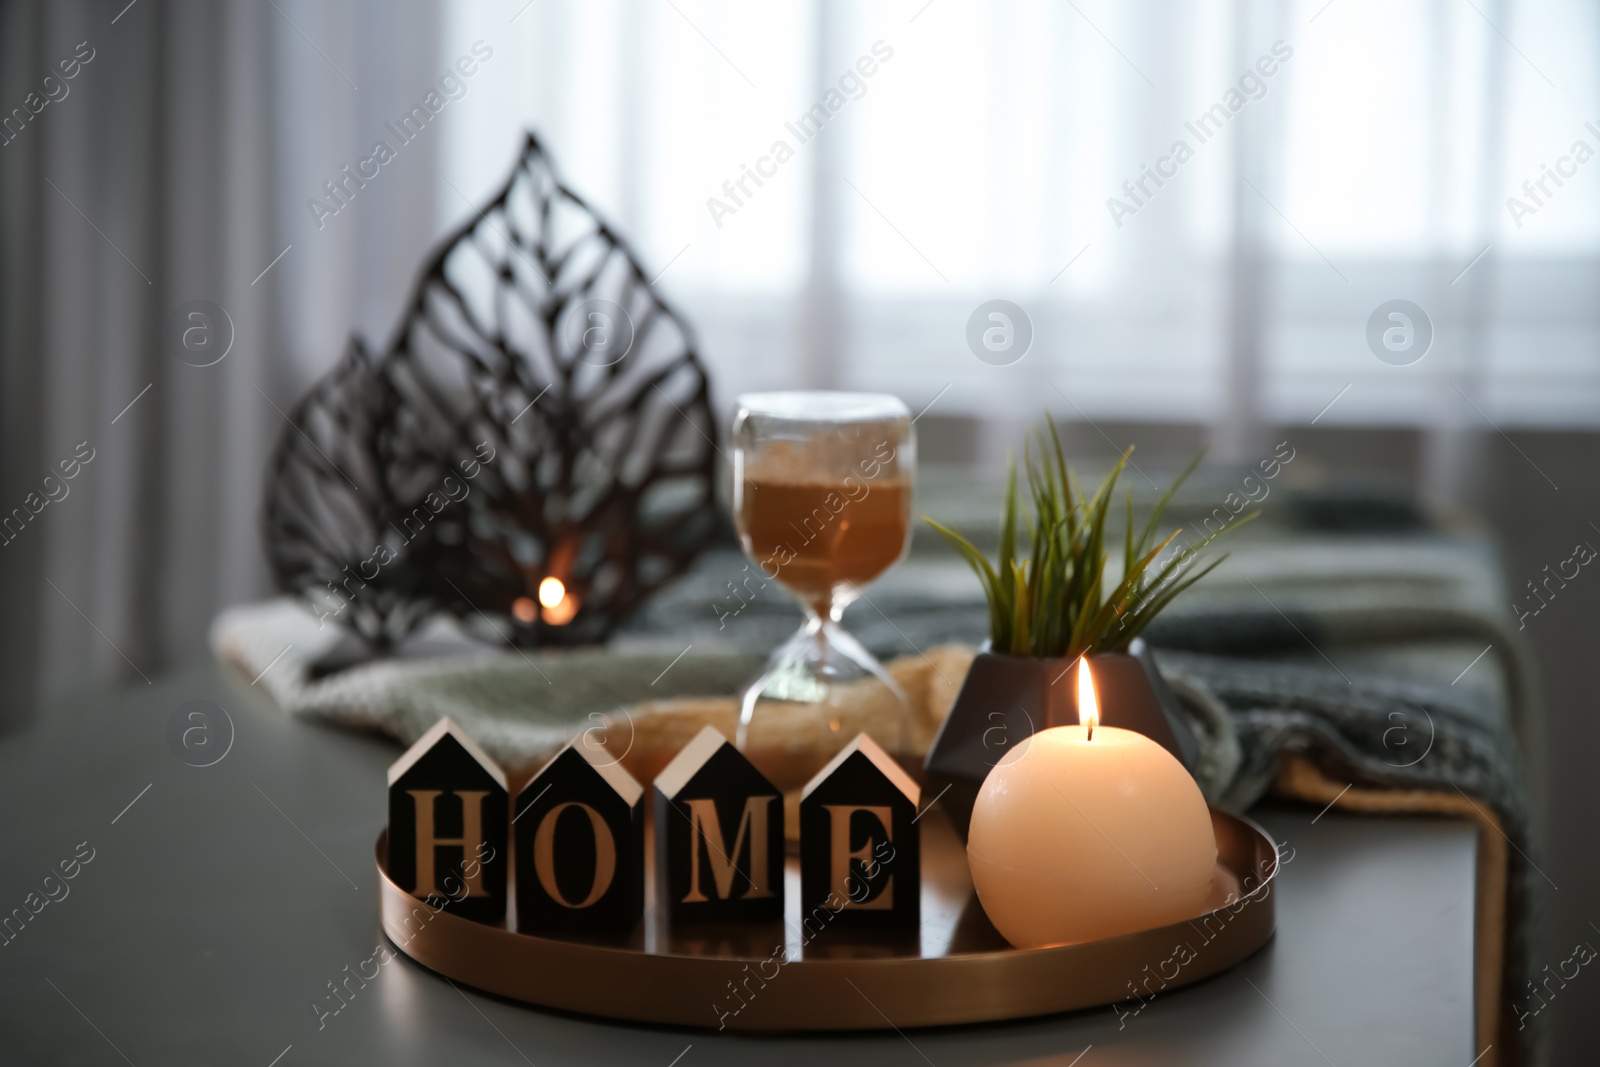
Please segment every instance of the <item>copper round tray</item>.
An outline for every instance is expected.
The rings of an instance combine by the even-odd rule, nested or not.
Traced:
[[[1264,830],[1247,820],[1212,808],[1219,858],[1210,910],[1194,919],[1108,940],[1029,950],[1012,949],[993,929],[972,891],[964,848],[939,809],[923,818],[922,921],[920,933],[898,941],[831,929],[799,914],[799,858],[788,857],[784,923],[669,930],[655,913],[653,876],[647,883],[646,918],[629,938],[612,941],[564,940],[521,934],[433,910],[395,885],[385,874],[386,835],[377,840],[382,925],[394,944],[420,964],[476,989],[545,1007],[633,1021],[748,1031],[846,1030],[941,1025],[1022,1018],[1107,1004],[1196,982],[1233,966],[1258,950],[1275,930],[1272,885],[1278,862],[1275,843]]]

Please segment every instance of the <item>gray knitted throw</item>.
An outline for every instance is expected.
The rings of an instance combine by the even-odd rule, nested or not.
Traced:
[[[1171,606],[1147,633],[1162,668],[1190,710],[1203,745],[1201,783],[1211,801],[1240,811],[1264,795],[1285,755],[1301,755],[1331,779],[1367,789],[1457,792],[1496,814],[1512,846],[1503,1002],[1518,996],[1528,976],[1532,920],[1543,879],[1534,865],[1522,753],[1539,751],[1539,722],[1529,656],[1517,634],[1488,544],[1470,537],[1443,538],[1401,514],[1358,531],[1332,530],[1309,509],[1289,507],[1242,531],[1226,564]],[[282,654],[260,681],[285,709],[388,732],[409,743],[442,714],[451,713],[497,758],[523,763],[554,750],[592,717],[630,701],[679,695],[732,694],[799,619],[776,585],[751,580],[748,564],[732,547],[708,553],[691,573],[647,605],[605,652],[521,654],[455,642],[452,657],[376,661],[318,679],[311,668],[338,635],[316,631],[314,619],[285,602],[230,610],[212,629],[216,652],[252,678]],[[911,558],[873,586],[845,621],[870,649],[887,659],[955,641],[975,646],[987,636],[976,583],[953,558],[920,540]],[[1521,1062],[1533,1062],[1532,1028],[1521,1031],[1502,1028],[1502,1043],[1523,1040]]]

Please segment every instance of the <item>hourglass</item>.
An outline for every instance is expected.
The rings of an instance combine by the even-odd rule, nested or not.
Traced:
[[[801,787],[858,733],[865,732],[889,753],[905,759],[909,753],[911,711],[905,695],[883,666],[839,625],[843,610],[862,595],[862,588],[902,558],[908,545],[916,442],[908,408],[894,396],[841,392],[777,392],[742,395],[733,429],[733,512],[742,547],[767,579],[779,582],[796,600],[806,616],[799,632],[772,653],[765,670],[742,695],[736,744],[776,786],[787,792]]]

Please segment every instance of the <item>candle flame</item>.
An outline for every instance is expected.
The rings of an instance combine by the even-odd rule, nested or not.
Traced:
[[[1091,739],[1099,717],[1098,703],[1087,656],[1080,658],[1078,677],[1078,710],[1080,723],[1087,728],[1087,739]]]
[[[568,593],[564,583],[558,578],[549,575],[541,581],[537,591],[538,599],[542,608],[540,616],[547,625],[564,626],[574,618],[578,610],[578,599],[573,595]]]

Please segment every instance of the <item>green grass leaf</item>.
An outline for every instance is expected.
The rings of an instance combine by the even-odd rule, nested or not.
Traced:
[[[1047,414],[1045,425],[1025,441],[1021,463],[1031,515],[1023,516],[1016,457],[1009,465],[997,560],[994,565],[963,536],[924,515],[925,521],[942,535],[977,574],[989,606],[991,647],[998,652],[1046,658],[1073,657],[1088,653],[1122,651],[1181,593],[1214,569],[1225,556],[1187,573],[1199,554],[1219,536],[1257,517],[1254,511],[1161,559],[1182,531],[1178,529],[1156,543],[1162,517],[1178,488],[1195,472],[1205,453],[1198,454],[1162,493],[1136,534],[1131,490],[1125,491],[1124,526],[1121,537],[1122,575],[1112,588],[1106,589],[1105,568],[1118,540],[1108,531],[1117,482],[1130,462],[1132,446],[1122,454],[1092,495],[1086,496],[1067,463],[1058,430]],[[1025,532],[1027,556],[1019,556],[1019,539]]]

